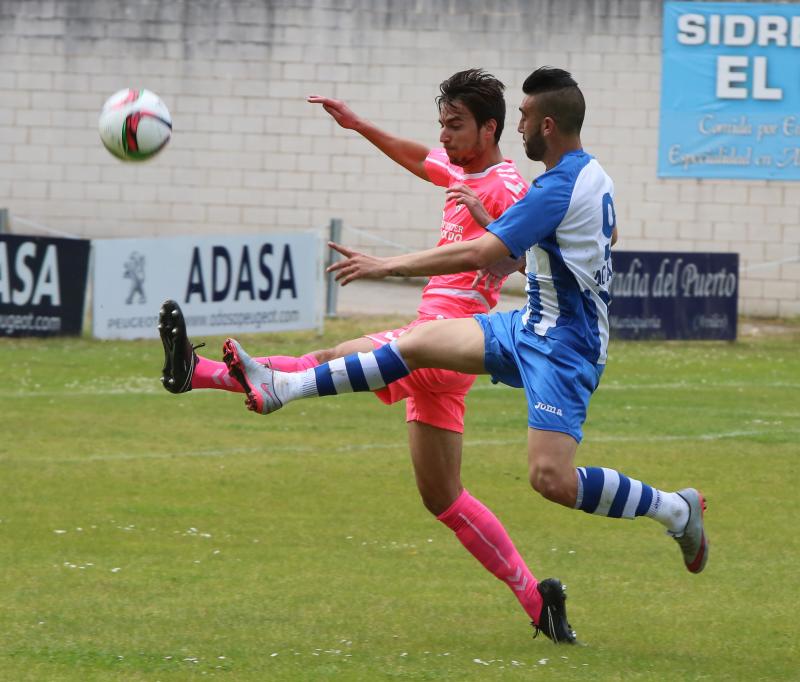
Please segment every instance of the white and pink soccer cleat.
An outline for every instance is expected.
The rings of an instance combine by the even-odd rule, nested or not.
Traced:
[[[275,372],[252,359],[235,339],[228,338],[223,345],[223,359],[231,376],[241,385],[247,395],[246,404],[249,410],[263,414],[268,414],[276,411],[282,407],[284,403],[276,396],[274,377]]]
[[[704,531],[703,515],[706,508],[706,501],[700,492],[693,488],[687,488],[676,492],[688,503],[690,512],[689,519],[684,530],[680,535],[669,533],[677,542],[681,548],[685,565],[688,570],[693,573],[699,573],[704,569],[709,553],[709,543]]]

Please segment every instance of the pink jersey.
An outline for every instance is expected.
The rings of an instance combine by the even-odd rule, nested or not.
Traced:
[[[520,175],[513,161],[507,159],[479,173],[465,174],[462,168],[451,163],[444,149],[432,149],[425,160],[425,169],[431,181],[438,186],[447,187],[457,184],[465,184],[474,190],[493,219],[497,218],[509,207],[525,195],[528,185]],[[419,314],[452,316],[457,310],[459,317],[487,311],[495,306],[499,297],[499,288],[490,289],[480,285],[476,288],[471,287],[476,273],[471,271],[463,273],[433,276],[423,291],[422,301],[418,310]],[[455,199],[448,198],[444,206],[439,246],[458,241],[475,239],[485,234],[486,230],[477,224],[465,206],[456,204]]]

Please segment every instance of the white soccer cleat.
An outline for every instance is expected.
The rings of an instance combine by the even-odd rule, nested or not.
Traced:
[[[242,387],[247,395],[246,404],[249,410],[263,414],[268,414],[276,411],[282,407],[284,403],[276,396],[274,382],[274,371],[255,361],[249,356],[235,339],[228,338],[223,345],[223,358],[230,374]]]
[[[693,488],[685,488],[676,493],[685,500],[689,506],[689,518],[683,532],[679,535],[675,533],[668,532],[676,541],[681,548],[685,565],[688,570],[693,573],[699,573],[704,569],[709,553],[709,543],[704,531],[704,521],[703,516],[707,505],[703,495]]]

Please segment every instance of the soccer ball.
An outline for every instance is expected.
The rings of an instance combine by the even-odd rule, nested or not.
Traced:
[[[172,121],[169,111],[158,95],[148,90],[123,89],[117,92],[106,101],[101,112],[98,125],[100,137],[107,150],[119,159],[126,161],[142,161],[154,157],[170,140],[172,128]]]

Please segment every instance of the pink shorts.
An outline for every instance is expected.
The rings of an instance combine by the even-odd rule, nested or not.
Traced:
[[[476,376],[448,370],[427,368],[415,370],[407,376],[374,393],[384,404],[392,404],[406,398],[406,422],[418,421],[435,427],[460,433],[464,432],[465,397],[475,380]],[[365,335],[377,347],[396,339],[416,326],[437,318],[436,316],[422,316],[402,328]]]

